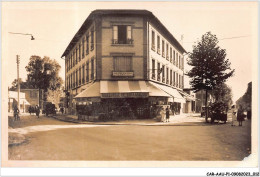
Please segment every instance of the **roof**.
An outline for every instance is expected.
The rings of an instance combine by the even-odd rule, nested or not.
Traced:
[[[121,15],[119,16],[125,15],[130,16],[128,15],[147,16],[151,22],[155,24],[157,28],[167,35],[170,39],[181,52],[186,52],[186,51],[182,46],[167,29],[159,20],[158,18],[153,15],[153,13],[147,10],[141,10],[117,9],[112,9],[108,10],[96,10],[91,12],[80,28],[74,36],[64,52],[61,57],[65,57],[74,46],[85,32],[92,23],[94,19],[98,16],[109,15]]]

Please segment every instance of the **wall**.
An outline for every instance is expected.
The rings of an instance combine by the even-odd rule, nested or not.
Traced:
[[[143,40],[143,17],[119,17],[107,16],[102,18],[102,38],[101,36],[102,44],[101,48],[102,58],[101,60],[102,64],[102,79],[138,79],[144,79],[144,75],[143,66],[144,62],[143,47],[144,49]],[[118,78],[112,77],[113,65],[113,53],[127,53],[132,55],[132,63],[134,74],[134,78]],[[113,34],[113,25],[128,25],[132,26],[132,34],[133,44],[112,44]]]

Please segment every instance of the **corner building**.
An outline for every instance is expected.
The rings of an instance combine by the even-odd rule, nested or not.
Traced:
[[[144,10],[95,10],[89,16],[75,35],[61,57],[65,57],[66,75],[65,87],[68,93],[68,112],[71,114],[87,115],[87,117],[97,118],[103,115],[108,115],[111,111],[116,112],[118,116],[122,116],[127,117],[131,114],[138,118],[150,118],[154,116],[158,105],[169,105],[176,114],[182,113],[182,106],[185,101],[181,94],[184,86],[184,59],[183,55],[185,50],[173,36],[155,16],[151,12]]]

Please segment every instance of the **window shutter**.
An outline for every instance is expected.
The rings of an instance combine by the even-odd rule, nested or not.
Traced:
[[[131,26],[127,26],[127,39],[132,39],[132,35],[131,32],[132,34]]]
[[[118,26],[113,26],[113,38],[114,40],[118,40]]]

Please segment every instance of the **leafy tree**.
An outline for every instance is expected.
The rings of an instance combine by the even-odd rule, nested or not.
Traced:
[[[249,84],[248,82],[248,87],[244,95],[241,97],[236,101],[237,107],[240,105],[241,105],[243,110],[251,110],[252,108],[251,109],[252,105],[252,82],[250,82]]]
[[[208,91],[213,89],[217,86],[225,82],[229,77],[233,76],[235,70],[231,70],[230,65],[229,59],[226,59],[226,53],[225,49],[221,49],[218,45],[218,40],[216,36],[210,33],[212,32],[208,32],[202,36],[201,41],[198,41],[197,44],[193,45],[193,52],[189,53],[188,64],[193,67],[187,74],[191,79],[190,83],[193,90],[196,92],[200,90],[205,90],[206,92],[205,106],[207,106],[207,96]],[[208,114],[206,114],[205,118],[207,123]]]
[[[34,88],[30,85],[31,84],[26,81],[25,82],[20,78],[19,77],[20,89],[25,89]],[[17,90],[18,84],[18,80],[16,79],[14,79],[13,83],[12,81],[12,85],[10,89],[10,90],[15,91]]]
[[[215,101],[215,103],[219,103],[222,104],[223,108],[230,108],[233,102],[232,101],[232,92],[231,88],[224,83],[221,84],[216,86],[211,92],[213,97],[214,97]]]
[[[31,56],[28,64],[26,67],[26,69],[28,73],[28,78],[27,82],[35,88],[42,89],[46,92],[50,89],[51,90],[55,90],[60,88],[63,82],[62,78],[58,76],[61,66],[54,60],[50,59],[50,58],[45,56],[42,58],[39,56],[32,55],[34,56]]]

